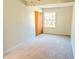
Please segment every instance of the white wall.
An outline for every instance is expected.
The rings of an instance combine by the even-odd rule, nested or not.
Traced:
[[[73,8],[73,13],[72,22],[72,26],[71,37],[71,41],[73,52],[73,56],[75,56],[75,13],[74,9],[76,8]]]
[[[69,7],[65,7],[51,8],[43,9],[44,14],[46,12],[56,12],[56,27],[54,28],[50,28],[44,27],[44,33],[57,34],[66,35],[70,35],[71,33],[71,29],[72,15],[72,7],[71,6]]]
[[[34,12],[35,10],[39,10],[40,11],[37,7],[27,7],[20,2],[20,0],[4,0],[4,25],[3,23],[4,27],[4,31],[3,29],[4,33],[3,38],[4,42],[4,46],[3,50],[4,48],[4,53],[5,53],[10,50],[10,49],[14,47],[20,43],[25,41],[26,39],[27,42],[35,37],[35,29],[34,25],[35,27],[34,20]]]

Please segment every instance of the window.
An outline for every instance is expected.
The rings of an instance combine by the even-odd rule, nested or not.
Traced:
[[[44,27],[48,27],[55,28],[55,24],[56,20],[55,22],[56,18],[56,13],[54,12],[47,12],[45,13],[44,14]]]

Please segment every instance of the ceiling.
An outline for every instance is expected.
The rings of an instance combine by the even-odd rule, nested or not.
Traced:
[[[74,2],[76,0],[21,0],[21,2],[27,6],[34,5],[41,5],[50,4],[61,3],[70,2]]]

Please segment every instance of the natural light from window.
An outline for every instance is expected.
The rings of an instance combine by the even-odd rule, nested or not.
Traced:
[[[45,12],[44,15],[44,27],[56,28],[55,27],[56,17],[56,13],[54,12]]]

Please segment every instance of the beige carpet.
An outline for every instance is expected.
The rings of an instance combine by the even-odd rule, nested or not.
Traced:
[[[40,35],[34,39],[31,43],[28,44],[24,43],[23,46],[20,47],[16,49],[4,57],[4,59],[73,59],[73,56],[70,42],[70,40],[69,42],[70,38],[65,36],[61,36],[53,35],[44,34]]]

